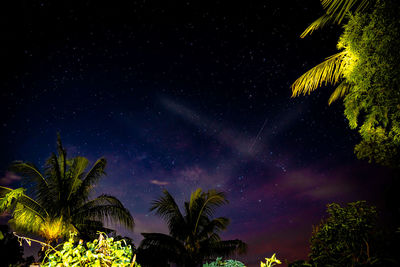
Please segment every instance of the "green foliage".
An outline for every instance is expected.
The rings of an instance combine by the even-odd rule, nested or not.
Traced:
[[[151,209],[153,211],[167,222],[170,235],[159,233],[142,233],[144,239],[141,243],[138,250],[138,256],[145,261],[141,263],[153,266],[165,266],[169,262],[173,262],[183,266],[192,267],[203,263],[205,258],[226,257],[236,252],[242,253],[246,251],[246,244],[239,240],[221,240],[219,233],[227,228],[229,221],[226,217],[211,218],[214,214],[216,209],[228,202],[223,192],[219,192],[215,190],[211,190],[204,192],[200,189],[192,193],[189,201],[184,203],[184,213],[182,214],[173,197],[165,189],[162,196],[153,202]]]
[[[11,170],[21,175],[23,184],[28,188],[26,195],[22,188],[13,190],[6,187],[0,187],[0,211],[11,210],[12,219],[8,222],[15,231],[25,234],[32,234],[39,235],[45,238],[47,242],[56,242],[59,238],[68,237],[69,231],[78,231],[82,236],[89,237],[98,230],[105,232],[109,230],[103,227],[103,222],[120,223],[129,229],[133,229],[134,222],[130,213],[117,198],[104,194],[92,199],[90,195],[94,186],[105,173],[106,161],[103,157],[96,161],[91,168],[87,170],[89,163],[88,159],[81,157],[67,158],[67,153],[62,144],[58,135],[57,146],[58,154],[52,154],[46,162],[43,173],[33,163],[15,162],[11,165]]]
[[[203,267],[217,267],[221,266],[228,267],[245,267],[245,266],[242,262],[230,259],[228,260],[223,261],[221,257],[219,257],[213,262],[203,264]]]
[[[314,22],[302,33],[301,38],[303,38],[309,34],[310,34],[315,30],[323,27],[328,24],[334,23],[341,24],[346,17],[349,12],[358,12],[363,11],[371,5],[377,1],[375,0],[320,0],[323,7],[326,13]]]
[[[333,203],[327,205],[327,211],[330,216],[313,229],[313,233],[310,241],[311,245],[310,247],[311,251],[310,255],[311,263],[316,266],[330,266],[334,267],[353,266],[363,266],[375,264],[379,261],[373,246],[377,223],[377,212],[375,207],[367,205],[365,201],[352,202],[343,208],[339,204]]]
[[[362,142],[355,147],[355,151],[358,157],[367,159],[385,165],[398,165],[400,141],[400,52],[400,27],[399,6],[388,1],[379,3],[371,14],[355,14],[344,27],[344,32],[339,40],[338,47],[347,50],[356,55],[357,59],[350,70],[344,75],[344,79],[351,84],[351,88],[344,98],[345,109],[344,113],[352,129],[358,127]]]
[[[3,198],[0,199],[0,213],[2,213],[10,209],[11,209],[12,205],[16,203],[16,201],[20,199],[23,196],[25,189],[21,188],[17,188],[19,189],[12,190],[6,194]]]
[[[265,263],[261,262],[260,263],[260,267],[270,267],[274,266],[278,264],[281,264],[281,261],[277,259],[275,253],[274,253],[271,258],[265,258],[266,262]]]
[[[332,4],[331,9],[332,14],[344,7],[344,12],[338,12],[340,18],[347,13],[348,20],[344,27],[344,33],[340,36],[337,46],[341,51],[304,74],[292,84],[293,96],[310,93],[318,87],[328,84],[337,85],[329,100],[329,104],[341,97],[344,97],[344,115],[348,119],[350,127],[358,130],[362,139],[360,143],[355,146],[355,152],[358,158],[376,162],[383,165],[400,166],[400,48],[400,6],[395,0],[362,1],[348,0],[344,1],[334,0],[324,0],[328,5]],[[358,1],[363,7],[367,3],[373,7],[366,12],[357,12],[352,16],[348,12]]]
[[[69,240],[59,245],[62,249],[58,251],[50,250],[46,251],[46,256],[41,266],[49,267],[58,266],[74,266],[78,267],[83,266],[93,267],[108,266],[123,267],[132,266],[141,267],[135,260],[134,266],[132,263],[135,259],[132,252],[132,247],[126,244],[124,239],[116,241],[111,237],[107,237],[104,233],[100,233],[99,238],[85,244],[84,245],[82,239],[78,242],[74,242],[74,234],[71,234]]]

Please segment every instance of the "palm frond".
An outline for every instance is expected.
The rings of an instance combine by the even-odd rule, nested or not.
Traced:
[[[69,172],[69,176],[68,180],[70,181],[68,184],[70,188],[69,189],[69,193],[67,199],[68,200],[69,200],[72,194],[78,189],[82,182],[81,178],[84,174],[84,172],[87,167],[89,162],[87,158],[81,157],[77,157],[73,158],[71,166]]]
[[[98,182],[101,177],[105,175],[105,171],[104,171],[107,164],[107,162],[105,158],[100,158],[95,162],[90,170],[85,176],[82,181],[82,182],[75,192],[71,197],[72,201],[75,205],[79,205],[84,202],[88,200],[90,192],[96,182]]]
[[[348,92],[351,86],[347,83],[343,81],[344,82],[340,83],[331,95],[329,99],[328,103],[330,106],[333,102],[342,97]]]
[[[64,186],[64,180],[66,179],[63,179],[61,169],[60,162],[57,156],[53,153],[52,153],[50,157],[47,159],[45,166],[45,175],[47,179],[49,186],[49,191],[54,194],[54,198],[60,201],[62,196],[65,196],[65,192],[66,188]]]
[[[29,212],[42,219],[43,220],[49,215],[47,212],[40,204],[23,193],[17,195],[14,201],[19,205],[23,207]],[[14,191],[18,190],[19,189],[14,190],[6,187],[0,186],[0,195],[2,198],[7,196],[6,195],[13,192]]]
[[[190,202],[189,200],[188,210],[193,210],[195,209],[194,205],[195,207],[196,202],[202,195],[202,189],[200,188],[198,188],[194,191],[196,192],[191,193]]]
[[[332,23],[341,24],[344,18],[351,12],[362,12],[372,4],[376,0],[321,0],[322,7],[325,9],[326,13],[322,16],[316,20],[301,34],[301,38],[303,38],[314,31],[325,26],[326,25]]]
[[[24,234],[32,233],[39,234],[41,226],[44,221],[43,217],[39,216],[37,212],[33,212],[33,209],[27,209],[26,206],[19,203],[17,203],[16,207],[12,213],[13,218],[8,222],[10,225],[14,230]]]
[[[47,181],[43,175],[36,166],[32,163],[19,161],[14,161],[9,169],[11,171],[16,173],[22,177],[22,185],[27,187],[31,193],[35,196],[40,203],[48,202],[51,196],[51,192],[49,192],[49,186]]]
[[[198,197],[195,201],[196,203],[195,208],[196,210],[192,212],[194,213],[196,217],[196,222],[193,230],[193,234],[196,234],[199,223],[203,216],[204,217],[211,217],[214,215],[215,211],[216,208],[228,203],[228,202],[224,193],[214,190],[209,190],[208,192],[202,195],[202,197]]]
[[[230,221],[228,218],[224,217],[219,217],[213,219],[207,223],[202,227],[200,232],[198,236],[202,239],[203,238],[207,238],[215,234],[227,229],[228,224],[229,226]]]
[[[179,208],[174,199],[167,190],[163,190],[163,196],[156,200],[152,202],[151,206],[150,211],[155,211],[156,215],[160,216],[164,220],[166,221],[170,232],[173,236],[179,236],[182,231],[185,224],[184,218]]]
[[[75,223],[80,223],[87,219],[91,220],[95,220],[106,221],[114,223],[119,223],[123,225],[129,229],[133,229],[134,225],[134,221],[129,211],[123,205],[118,199],[112,196],[104,194],[86,203],[82,206],[72,212],[72,221]]]
[[[300,36],[301,38],[305,38],[307,35],[311,34],[316,30],[323,27],[328,24],[332,22],[333,18],[330,16],[326,14],[325,14],[310,24],[303,32]]]
[[[347,53],[345,49],[344,51],[336,54],[329,57],[323,62],[311,69],[305,73],[295,81],[292,85],[292,97],[295,97],[301,94],[309,94],[317,88],[324,84],[326,85],[329,83],[333,85],[337,84],[343,76],[343,72],[345,68],[345,64],[344,60],[343,60]]]
[[[65,149],[63,147],[60,134],[58,132],[57,135],[57,147],[58,157],[57,155],[59,170],[62,178],[64,178],[66,177],[67,165],[67,153]]]
[[[326,11],[326,13],[333,17],[333,21],[336,23],[340,24],[345,17],[348,12],[354,10],[355,12],[359,12],[364,10],[370,4],[374,1],[370,0],[321,0],[321,3],[323,7]]]

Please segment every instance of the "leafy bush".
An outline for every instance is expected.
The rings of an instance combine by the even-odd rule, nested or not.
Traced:
[[[234,260],[228,260],[222,261],[222,259],[220,257],[216,259],[216,261],[209,263],[207,263],[203,264],[203,267],[217,267],[221,266],[228,267],[245,267],[245,266],[242,262]]]
[[[89,242],[84,245],[82,239],[76,244],[74,240],[75,234],[71,234],[69,240],[58,246],[62,246],[62,250],[51,249],[47,250],[42,266],[52,267],[55,266],[69,266],[73,267],[88,266],[98,267],[109,266],[128,267],[137,258],[133,254],[131,245],[126,244],[125,240],[116,241],[111,237],[104,237],[103,233],[99,233],[99,238],[94,240],[93,242]],[[140,267],[140,265],[135,262],[133,266]]]

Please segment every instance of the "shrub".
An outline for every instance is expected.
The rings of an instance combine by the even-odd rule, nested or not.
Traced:
[[[55,266],[60,266],[59,263],[63,266],[74,266],[78,267],[83,266],[97,267],[104,266],[113,266],[126,267],[131,266],[132,262],[137,258],[133,254],[131,245],[126,244],[125,240],[114,241],[114,238],[108,237],[103,233],[99,233],[99,238],[94,240],[93,242],[88,242],[84,246],[82,239],[76,244],[74,240],[75,234],[71,234],[69,240],[58,246],[62,246],[62,250],[51,249],[47,250],[42,266],[52,267]],[[140,265],[135,262],[133,266],[140,267]]]
[[[245,266],[242,262],[234,260],[228,260],[222,261],[222,259],[220,257],[216,259],[216,261],[209,263],[207,263],[203,264],[203,267],[217,267],[221,266],[228,267],[245,267]]]

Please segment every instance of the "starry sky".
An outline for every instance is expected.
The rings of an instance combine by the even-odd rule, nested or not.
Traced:
[[[19,0],[2,3],[0,19],[0,63],[2,67],[0,75],[0,184],[17,188],[20,177],[6,170],[13,160],[24,160],[42,166],[50,153],[56,150],[56,135],[58,131],[70,156],[83,155],[93,162],[103,156],[108,160],[107,175],[94,190],[96,194],[107,193],[117,196],[131,212],[136,222],[134,234],[118,227],[119,233],[133,238],[138,246],[142,232],[167,232],[166,225],[149,211],[150,202],[160,195],[164,187],[182,204],[198,186],[206,190],[213,188],[226,192],[230,204],[220,209],[216,215],[231,218],[231,225],[221,236],[226,239],[240,239],[249,244],[247,255],[235,257],[250,267],[259,266],[259,261],[276,253],[280,260],[306,259],[312,226],[318,224],[325,214],[326,203],[343,203],[364,199],[380,208],[384,206],[384,194],[390,170],[357,160],[352,152],[359,139],[357,132],[349,129],[340,102],[327,106],[331,87],[322,88],[310,96],[291,98],[290,84],[303,73],[336,51],[336,41],[342,29],[338,26],[328,27],[305,39],[299,37],[303,30],[323,12],[318,0],[209,1],[120,1],[104,3],[97,1],[57,1]]]

